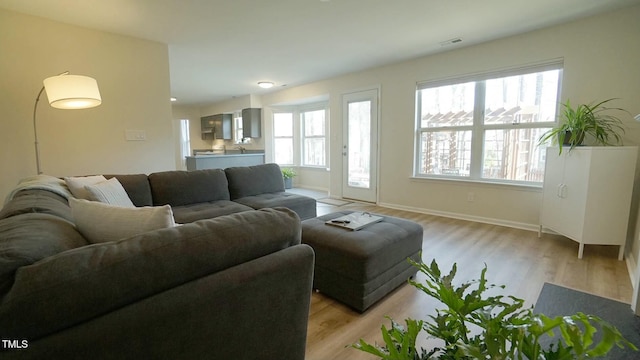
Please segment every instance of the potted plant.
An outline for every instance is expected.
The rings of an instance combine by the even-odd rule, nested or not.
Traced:
[[[425,284],[408,281],[420,290],[447,306],[439,310],[427,320],[406,319],[406,329],[391,319],[391,329],[381,326],[384,345],[370,344],[361,339],[350,346],[386,360],[469,359],[580,359],[603,356],[609,352],[613,346],[626,347],[637,350],[635,346],[624,338],[617,329],[598,317],[581,313],[573,315],[550,318],[542,314],[534,314],[531,308],[524,308],[524,301],[513,296],[489,295],[496,286],[487,283],[485,266],[478,280],[462,283],[459,287],[453,284],[457,268],[455,263],[448,274],[442,274],[435,260],[429,265],[408,260],[426,276]],[[416,348],[416,343],[419,333],[424,330],[432,338],[441,340],[430,349]],[[595,331],[602,331],[603,335],[599,341],[594,340]],[[561,338],[553,339],[554,331],[559,332]]]
[[[586,135],[590,135],[594,139],[596,144],[605,145],[615,145],[621,142],[622,138],[621,133],[624,133],[623,122],[617,117],[609,113],[610,110],[625,111],[619,108],[611,108],[604,105],[615,99],[611,98],[597,103],[581,104],[574,108],[568,99],[566,103],[561,104],[563,107],[561,115],[561,124],[545,133],[540,137],[539,141],[540,145],[550,140],[556,142],[559,148],[559,152],[562,153],[563,146],[570,146],[570,150],[577,146],[582,145]]]
[[[291,189],[292,187],[292,180],[296,175],[295,171],[291,168],[284,168],[280,171],[282,171],[283,179],[284,179],[285,189]]]

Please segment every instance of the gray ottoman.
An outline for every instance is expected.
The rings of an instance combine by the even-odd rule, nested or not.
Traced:
[[[416,261],[420,261],[419,254],[422,248],[423,227],[417,223],[399,218],[384,216],[381,222],[370,224],[357,231],[353,231],[325,224],[324,222],[353,212],[351,211],[341,211],[302,221],[302,243],[306,243],[314,249],[316,256],[314,274],[314,288],[326,295],[344,303],[357,310],[362,312],[417,273],[417,269],[408,263],[407,259],[411,258]]]

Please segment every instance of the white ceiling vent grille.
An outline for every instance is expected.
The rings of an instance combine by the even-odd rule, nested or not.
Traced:
[[[462,43],[462,39],[458,37],[459,38],[454,38],[440,42],[440,46],[447,46],[460,43],[461,41]]]

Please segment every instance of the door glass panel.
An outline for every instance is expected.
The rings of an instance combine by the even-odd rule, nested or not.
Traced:
[[[350,186],[369,189],[370,185],[370,137],[371,131],[370,127],[371,121],[371,100],[366,101],[352,102],[348,103],[348,185]]]

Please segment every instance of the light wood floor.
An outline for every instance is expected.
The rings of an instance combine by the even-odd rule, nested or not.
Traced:
[[[490,283],[507,286],[502,293],[513,295],[526,300],[527,304],[533,306],[545,281],[628,303],[631,303],[632,287],[625,263],[617,260],[618,247],[612,246],[586,246],[582,261],[577,258],[578,244],[563,237],[546,234],[540,239],[535,232],[396,210],[367,205],[351,204],[339,208],[367,211],[409,219],[422,225],[424,229],[423,246],[423,261],[428,262],[435,258],[443,271],[449,271],[453,263],[458,263],[458,281],[476,279],[485,263],[488,268],[487,277]],[[442,306],[408,284],[402,286],[361,314],[319,293],[313,293],[308,328],[306,360],[355,359],[372,359],[369,355],[346,346],[363,338],[370,342],[381,342],[380,328],[383,323],[388,327],[389,323],[384,316],[389,316],[402,324],[407,317],[423,319]],[[338,208],[319,205],[319,213],[327,213]],[[417,280],[424,279],[419,273]]]

